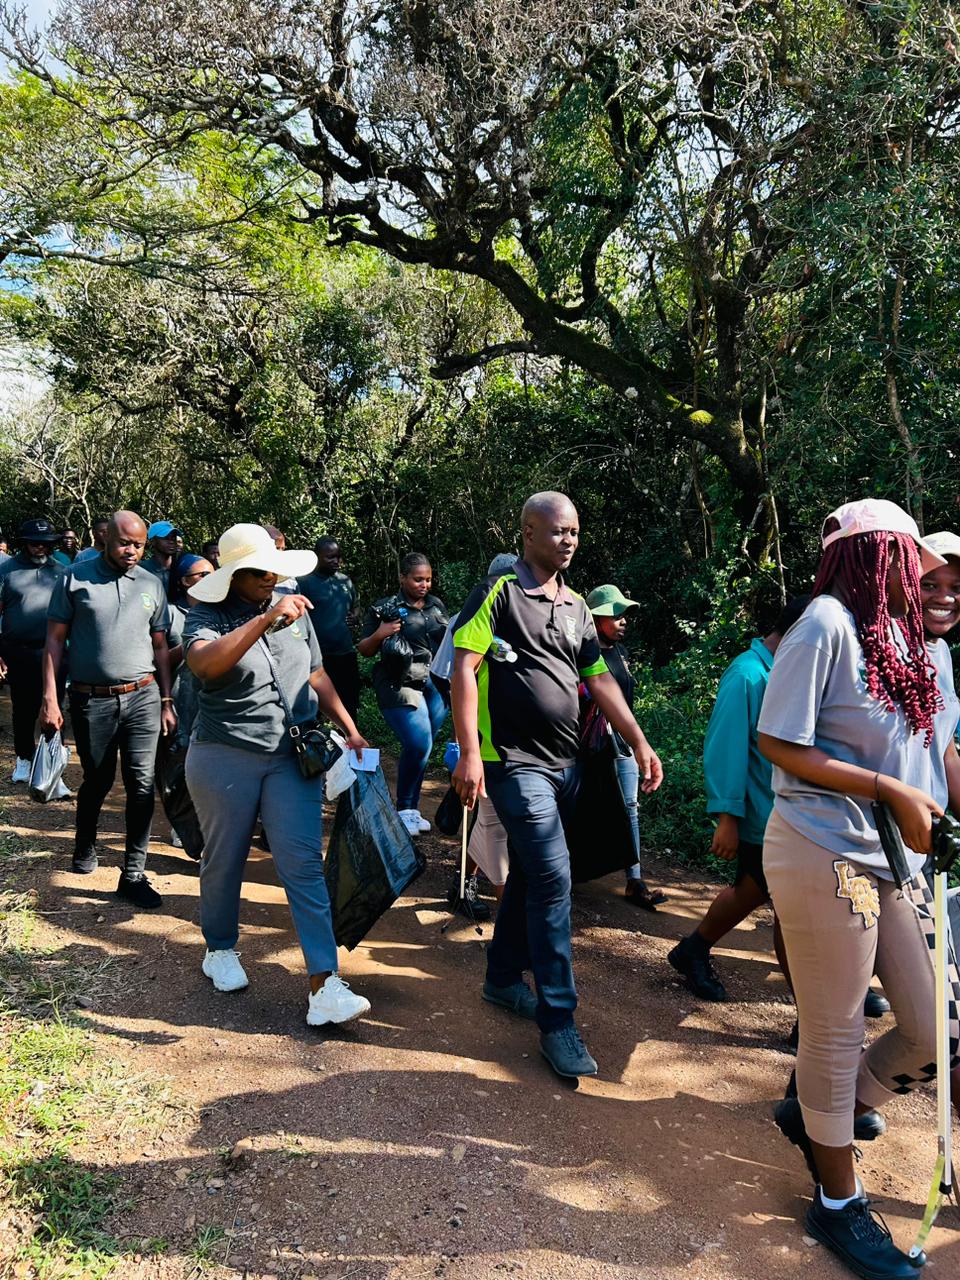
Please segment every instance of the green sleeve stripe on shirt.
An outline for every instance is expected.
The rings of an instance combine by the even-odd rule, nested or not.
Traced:
[[[580,670],[579,675],[584,679],[594,676],[608,673],[608,668],[602,656],[594,663],[588,667]]]
[[[477,611],[462,627],[458,627],[454,634],[454,647],[477,653],[484,654],[490,649],[494,636],[491,621],[491,617],[493,605],[504,584],[515,579],[516,575],[508,574],[498,579],[491,587],[489,592]]]
[[[482,663],[478,673],[478,729],[481,745],[481,760],[488,762],[499,762],[501,758],[492,741],[492,724],[489,705],[489,669],[486,663]]]

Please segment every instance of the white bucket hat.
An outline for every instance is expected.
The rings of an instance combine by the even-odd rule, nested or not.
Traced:
[[[946,563],[942,555],[920,536],[919,529],[914,519],[904,510],[892,501],[881,499],[864,499],[844,504],[833,511],[824,523],[832,519],[838,522],[840,528],[829,533],[821,533],[823,549],[840,539],[876,531],[906,534],[916,543],[920,558],[922,572],[926,573]]]
[[[924,541],[938,556],[960,559],[960,536],[952,532],[944,531],[931,534],[925,536]]]
[[[306,575],[316,568],[317,558],[313,550],[278,550],[271,535],[262,526],[254,524],[236,524],[223,533],[219,540],[219,568],[191,588],[190,596],[197,601],[215,603],[224,600],[228,593],[233,573],[245,569],[255,569],[276,574],[280,580]]]

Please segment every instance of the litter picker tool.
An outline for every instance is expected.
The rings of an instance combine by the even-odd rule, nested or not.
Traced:
[[[960,824],[951,815],[933,819],[934,910],[937,1071],[937,1122],[938,1134],[937,1155],[929,1194],[920,1226],[909,1256],[919,1267],[924,1259],[923,1249],[944,1201],[950,1197],[953,1190],[952,1124],[950,1082],[950,983],[949,978],[950,942],[948,909],[948,873],[960,854]],[[877,801],[872,806],[881,843],[897,887],[902,891],[911,879],[906,853],[899,829],[886,805]]]
[[[465,899],[467,850],[470,826],[469,817],[469,810],[464,806],[462,824],[461,853],[459,873],[459,904],[465,904],[467,913],[473,924],[477,934],[482,937],[482,931],[473,914],[472,906],[469,900]],[[444,922],[440,933],[445,933],[457,913],[457,901],[451,905],[451,918]]]

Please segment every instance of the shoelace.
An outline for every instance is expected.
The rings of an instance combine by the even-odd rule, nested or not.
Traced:
[[[853,1211],[850,1215],[850,1228],[853,1235],[860,1241],[868,1245],[881,1246],[893,1239],[891,1233],[882,1216],[870,1200],[864,1199],[851,1205]]]

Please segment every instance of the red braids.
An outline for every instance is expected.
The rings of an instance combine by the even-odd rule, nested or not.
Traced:
[[[829,591],[841,598],[854,617],[865,660],[868,692],[890,712],[900,704],[914,733],[924,732],[927,748],[933,739],[933,715],[942,705],[935,670],[927,655],[922,622],[919,556],[913,539],[902,533],[872,531],[838,539],[824,550],[811,595],[815,597]],[[888,599],[888,573],[891,562],[891,546],[898,550],[900,574],[907,605],[907,614],[897,621],[906,646],[899,646],[894,642]]]

